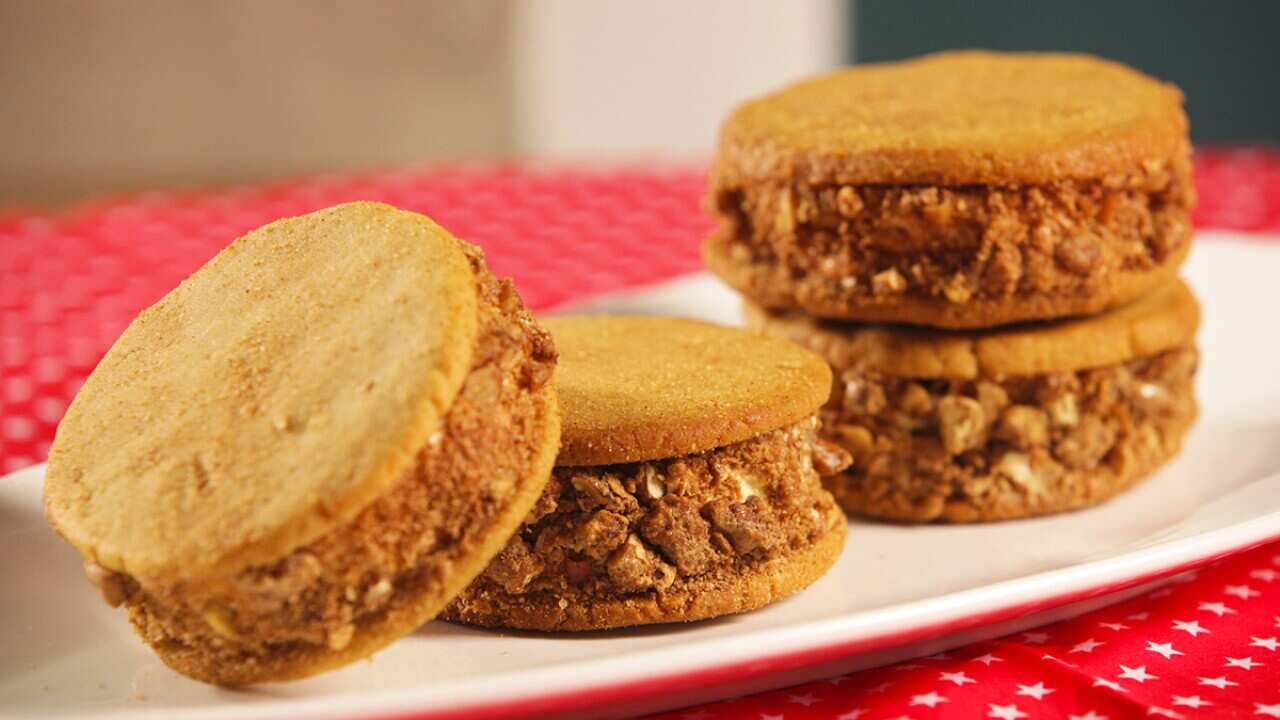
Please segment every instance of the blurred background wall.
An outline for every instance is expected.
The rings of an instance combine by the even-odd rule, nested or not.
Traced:
[[[91,192],[257,179],[293,173],[399,163],[415,159],[484,156],[507,153],[514,147],[510,44],[512,11],[502,0],[426,3],[403,0],[352,1],[332,0],[44,0],[38,2],[0,1],[0,97],[5,98],[0,128],[0,202],[61,202]]]
[[[1084,50],[1116,58],[1181,85],[1188,94],[1195,138],[1210,141],[1280,140],[1280,98],[1274,77],[1280,70],[1280,4],[1264,0],[1044,3],[998,0],[953,3],[922,0],[648,0],[502,0],[433,1],[387,0],[0,0],[0,205],[66,203],[95,193],[259,180],[296,174],[447,160],[541,156],[705,159],[720,119],[736,102],[796,78],[846,62],[894,59],[951,47]]]
[[[1024,0],[979,0],[975,2],[933,2],[929,0],[859,1],[846,29],[857,42],[848,59],[869,62],[899,59],[947,47],[980,47],[1001,50],[1071,50],[1112,58],[1179,85],[1187,99],[1194,140],[1205,142],[1280,142],[1280,41],[1280,3],[1270,0],[1148,0],[1057,2],[1028,2]]]
[[[649,0],[645,2],[528,0],[516,4],[512,26],[518,150],[538,155],[657,154],[702,159],[712,150],[719,121],[736,103],[790,81],[840,64],[846,53],[845,4],[831,0],[791,2],[772,0]]]
[[[652,0],[643,3],[579,0],[484,0],[416,2],[408,0],[51,0],[43,2],[0,1],[0,205],[64,203],[96,192],[257,180],[293,174],[440,160],[501,158],[519,155],[667,155],[704,157],[721,116],[735,101],[838,63],[844,51],[842,5],[834,0],[790,4],[763,0]]]

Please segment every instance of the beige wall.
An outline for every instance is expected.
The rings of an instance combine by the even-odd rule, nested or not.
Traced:
[[[666,154],[701,157],[710,152],[718,119],[739,99],[836,62],[840,25],[834,0],[777,3],[772,0],[434,0],[46,0],[0,4],[0,203],[66,202],[92,193],[261,179],[299,173],[402,164],[446,158]]]
[[[294,0],[111,0],[0,2],[0,196],[0,201],[60,201],[92,191],[260,178],[307,171],[401,163],[433,158],[507,154],[514,147],[509,82],[509,11],[501,0],[453,2]]]
[[[523,0],[517,3],[513,32],[518,139],[522,147],[540,153],[581,155],[658,153],[700,157],[710,152],[721,118],[734,104],[794,79],[825,69],[840,62],[843,20],[836,0],[648,0],[639,3],[628,0]]]

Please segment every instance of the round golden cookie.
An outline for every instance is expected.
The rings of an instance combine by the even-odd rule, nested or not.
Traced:
[[[748,324],[803,343],[825,356],[837,376],[830,399],[821,412],[823,437],[851,452],[851,468],[824,481],[847,512],[907,522],[996,520],[1047,514],[1096,504],[1129,487],[1177,454],[1196,413],[1193,382],[1199,359],[1194,342],[1200,309],[1187,287],[1176,279],[1128,306],[1097,317],[982,332],[930,331],[889,326],[843,324],[746,306]]]
[[[1178,90],[1120,65],[1082,55],[965,52],[934,55],[906,62],[854,67],[806,81],[741,106],[726,121],[710,176],[710,206],[722,224],[703,246],[707,267],[759,304],[837,319],[972,328],[1101,312],[1126,303],[1175,275],[1192,238],[1188,213],[1193,200],[1187,123]]]
[[[678,318],[629,316],[550,317],[543,322],[556,339],[561,359],[555,383],[564,411],[562,440],[557,465],[595,465],[674,457],[727,445],[808,417],[825,399],[831,372],[818,357],[791,343],[753,333]]]
[[[799,313],[768,312],[750,302],[744,302],[744,312],[748,325],[802,344],[827,359],[837,372],[854,366],[894,377],[958,380],[1071,372],[1121,363],[1192,343],[1200,321],[1200,306],[1186,284],[1176,277],[1130,304],[1101,315],[1036,324],[1026,324],[981,331],[947,331],[888,325],[844,323],[813,318]]]
[[[1080,54],[961,51],[940,53],[905,61],[855,66],[806,80],[740,106],[722,126],[720,151],[714,171],[719,182],[736,184],[780,180],[809,184],[1042,185],[1070,179],[1094,179],[1130,173],[1149,162],[1170,160],[1187,152],[1187,121],[1178,89],[1118,63]]]
[[[759,608],[813,583],[837,560],[846,534],[845,519],[819,478],[844,468],[848,455],[817,438],[814,412],[827,397],[831,376],[821,359],[790,343],[746,332],[669,318],[587,317],[547,320],[563,358],[555,376],[564,415],[562,455],[551,481],[519,532],[478,579],[441,614],[446,619],[480,626],[551,631],[578,631],[695,620]]]
[[[50,524],[85,556],[88,573],[111,605],[125,604],[136,629],[168,665],[199,680],[229,684],[296,679],[363,658],[432,617],[477,574],[517,527],[547,481],[558,437],[558,413],[549,380],[556,355],[549,338],[528,316],[512,287],[491,277],[480,254],[422,216],[375,203],[352,203],[269,224],[239,239],[133,321],[88,379],[58,429],[46,474],[45,503]]]

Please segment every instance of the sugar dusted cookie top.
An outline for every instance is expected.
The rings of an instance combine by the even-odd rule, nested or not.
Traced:
[[[585,316],[546,319],[544,325],[552,333],[561,356],[555,380],[560,399],[563,429],[558,465],[596,465],[666,458],[708,450],[759,435],[811,416],[829,395],[831,371],[819,357],[794,344],[745,331],[676,318],[624,316]]]
[[[1187,164],[1187,124],[1179,90],[1117,63],[1075,54],[1008,54],[970,51],[938,54],[903,62],[860,66],[809,79],[739,107],[722,128],[720,153],[712,173],[715,188],[769,180],[827,184],[1026,184],[1144,174],[1168,165]]]
[[[355,203],[269,224],[242,237],[132,322],[85,384],[61,424],[50,455],[45,494],[47,514],[57,530],[89,558],[109,569],[156,580],[197,577],[269,561],[345,522],[399,479],[440,424],[470,368],[477,332],[476,281],[459,243],[426,217],[373,203]]]

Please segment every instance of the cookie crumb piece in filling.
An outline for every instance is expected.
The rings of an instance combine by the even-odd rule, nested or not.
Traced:
[[[850,463],[846,451],[815,436],[816,421],[812,418],[738,443],[681,458],[613,465],[556,468],[551,483],[519,534],[513,538],[468,593],[479,587],[523,597],[570,598],[579,602],[645,593],[662,593],[706,575],[738,572],[742,566],[766,561],[809,544],[826,532],[833,502],[819,482],[819,473],[837,473]]]
[[[1188,214],[1192,197],[1185,167],[1181,162],[1156,166],[1151,172],[1092,181],[1065,181],[1051,185],[1018,188],[979,185],[951,187],[875,185],[810,187],[801,183],[767,183],[717,190],[713,203],[723,223],[729,255],[739,264],[781,264],[793,279],[796,298],[917,296],[940,299],[952,304],[1049,292],[1065,292],[1103,282],[1114,272],[1152,270],[1181,253],[1190,240]]]
[[[1087,506],[1115,493],[1172,456],[1196,413],[1192,383],[1199,356],[1194,347],[1184,346],[1150,356],[1095,369],[1030,376],[962,380],[912,380],[854,368],[841,372],[836,384],[843,387],[821,411],[824,437],[851,453],[854,463],[846,472],[828,479],[828,486],[847,510],[910,521],[991,519]]]

